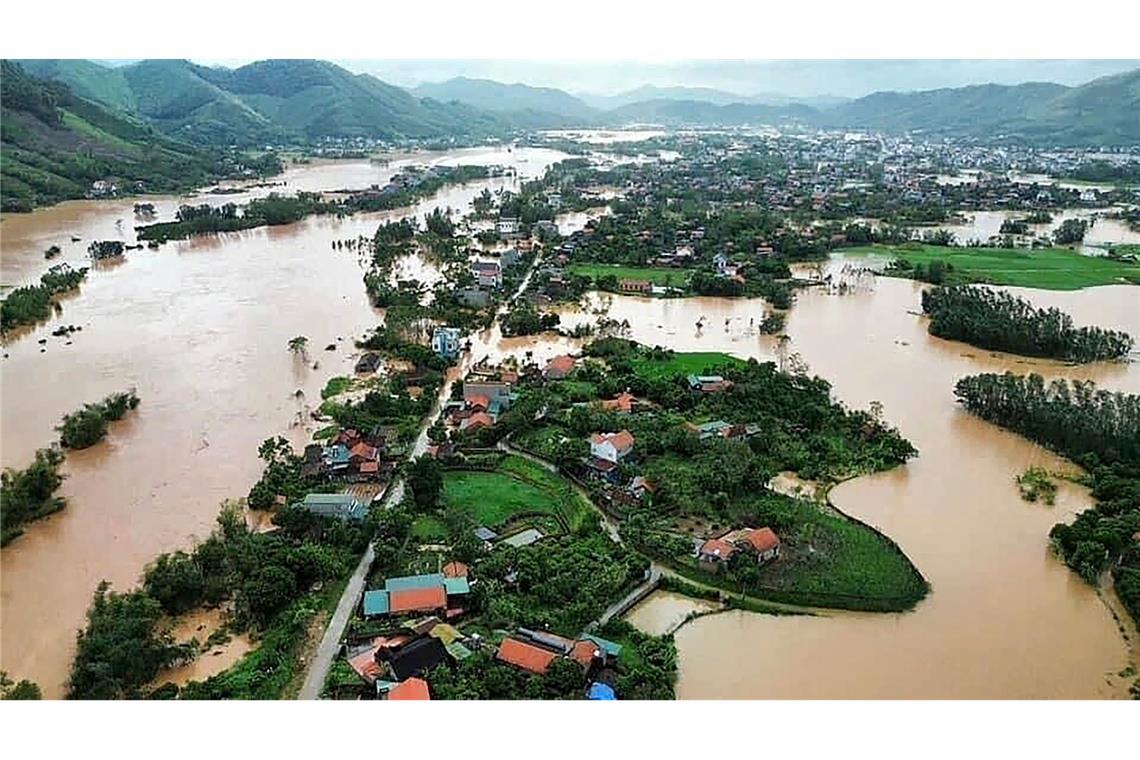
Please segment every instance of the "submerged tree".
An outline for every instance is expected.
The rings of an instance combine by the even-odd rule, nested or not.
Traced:
[[[289,339],[288,345],[288,349],[295,355],[307,360],[308,354],[307,350],[308,344],[308,338],[302,335]]]

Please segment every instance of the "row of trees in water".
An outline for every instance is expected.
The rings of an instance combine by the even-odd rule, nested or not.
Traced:
[[[1028,301],[1001,290],[972,286],[952,286],[931,288],[922,294],[922,309],[930,318],[929,333],[938,337],[963,341],[980,348],[1003,351],[1028,356],[1083,362],[1117,359],[1127,356],[1133,347],[1134,340],[1128,333],[1095,327],[1075,327],[1071,317],[1057,308],[1037,309]]]
[[[113,393],[100,402],[92,404],[85,404],[83,408],[66,415],[57,429],[60,433],[62,446],[71,449],[81,449],[89,447],[101,440],[106,434],[109,422],[117,421],[123,418],[127,412],[136,408],[140,401],[134,390],[123,392]]]
[[[44,320],[51,316],[54,300],[56,296],[78,288],[88,272],[87,268],[74,269],[65,263],[54,265],[42,275],[38,284],[23,286],[12,291],[0,303],[0,332],[6,332],[11,329]]]
[[[1098,504],[1079,514],[1071,524],[1057,523],[1049,533],[1060,557],[1087,581],[1093,584],[1105,570],[1111,570],[1118,595],[1135,620],[1140,620],[1140,516],[1140,395],[1106,391],[1087,381],[1055,380],[1047,384],[1040,375],[1017,376],[1008,373],[967,376],[958,382],[954,392],[966,409],[986,420],[1013,431],[1072,459],[1088,470],[1085,480]]]

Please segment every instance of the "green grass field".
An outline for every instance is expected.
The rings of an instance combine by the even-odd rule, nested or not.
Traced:
[[[448,536],[447,527],[440,518],[432,515],[424,515],[417,518],[413,523],[411,529],[411,535],[418,540],[424,542],[445,540]]]
[[[1129,264],[1098,257],[1086,256],[1066,248],[1054,248],[1034,250],[927,246],[915,247],[876,245],[843,250],[843,254],[849,256],[872,255],[905,259],[917,264],[940,260],[950,263],[954,268],[950,281],[954,283],[978,282],[1053,290],[1072,290],[1107,284],[1140,284],[1140,264]]]
[[[518,514],[539,512],[554,515],[557,508],[554,498],[549,492],[504,473],[490,472],[457,471],[444,473],[443,503],[447,506],[460,505],[470,510],[473,517],[479,524],[494,528],[501,526]]]
[[[514,456],[505,458],[498,471],[490,472],[468,471],[445,471],[442,501],[445,506],[458,505],[468,510],[478,523],[493,528],[501,527],[519,515],[530,514],[549,515],[571,531],[576,531],[595,514],[592,505],[563,478],[523,458]]]
[[[607,275],[612,275],[620,279],[647,280],[658,286],[670,285],[674,287],[685,287],[692,270],[654,267],[635,267],[615,265],[578,263],[569,265],[568,271],[573,274],[596,278]]]
[[[703,374],[706,369],[716,365],[729,364],[744,364],[742,360],[722,352],[690,352],[688,353],[677,353],[667,360],[655,360],[645,357],[640,357],[633,360],[632,364],[637,374],[648,379],[668,378],[676,375]]]

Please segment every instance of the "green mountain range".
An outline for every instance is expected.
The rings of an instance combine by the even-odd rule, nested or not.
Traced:
[[[1140,68],[1073,87],[1056,84],[985,85],[914,92],[880,92],[846,102],[772,99],[756,95],[752,102],[732,102],[732,94],[703,88],[641,88],[627,97],[655,96],[603,110],[561,90],[462,77],[408,91],[320,60],[268,60],[233,69],[201,66],[182,60],[148,60],[117,67],[81,60],[4,61],[2,81],[3,209],[13,210],[85,195],[95,180],[113,177],[152,191],[180,189],[251,169],[249,157],[240,158],[233,149],[330,138],[407,139],[501,134],[510,130],[578,126],[619,126],[635,122],[674,125],[741,125],[797,123],[813,127],[856,128],[950,136],[997,137],[1041,144],[1120,145],[1140,143]]]
[[[146,122],[106,108],[76,94],[66,84],[30,77],[18,64],[5,60],[0,71],[0,208],[5,211],[25,210],[67,199],[85,197],[95,181],[111,179],[130,190],[156,192],[175,191],[206,184],[218,178],[244,172],[243,158],[228,151],[208,151],[162,134]],[[76,66],[74,70],[82,73],[84,67]]]
[[[484,133],[502,128],[498,118],[465,105],[418,98],[368,75],[357,75],[330,63],[313,60],[268,60],[233,69],[204,67],[182,60],[149,60],[118,68],[73,65],[72,61],[22,61],[31,73],[65,82],[80,96],[147,121],[162,131],[198,143],[254,144],[299,139],[369,137],[381,139],[433,137],[464,133]]]
[[[1077,87],[1070,87],[1049,83],[1029,83],[1010,86],[986,85],[908,93],[876,93],[826,111],[817,122],[824,126],[857,127],[888,131],[920,131],[931,134],[980,137],[1002,137],[1040,143],[1061,144],[1134,144],[1140,141],[1140,69],[1098,79]]]
[[[588,105],[582,100],[559,89],[529,86],[524,84],[504,84],[492,80],[457,77],[444,82],[420,84],[411,91],[414,95],[446,102],[461,102],[481,109],[511,115],[521,111],[547,115],[553,121],[575,122],[580,125],[598,120],[600,112]]]
[[[561,90],[462,77],[405,90],[327,62],[311,60],[269,60],[232,69],[204,67],[182,60],[149,60],[114,68],[86,61],[23,61],[32,74],[66,83],[76,95],[192,143],[253,145],[268,142],[332,137],[419,138],[500,133],[506,130],[574,126],[615,126],[631,122],[656,122],[666,124],[748,124],[800,122],[811,126],[861,128],[961,136],[1003,136],[1027,141],[1063,144],[1120,144],[1140,141],[1140,70],[1105,77],[1074,88],[1050,83],[987,85],[913,92],[880,92],[849,101],[759,95],[743,97],[719,90],[694,87],[645,87],[607,99],[584,100]]]

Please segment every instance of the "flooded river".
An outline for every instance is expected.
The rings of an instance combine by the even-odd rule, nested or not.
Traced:
[[[1048,237],[1068,219],[1082,219],[1092,223],[1080,248],[1084,253],[1091,255],[1103,255],[1106,246],[1113,244],[1140,244],[1140,232],[1133,231],[1122,220],[1105,218],[1106,210],[1066,209],[1053,213],[1051,222],[1029,225],[1029,237]],[[955,234],[958,245],[964,245],[974,239],[985,243],[990,237],[999,235],[1004,220],[1025,218],[1025,212],[1005,211],[974,211],[963,213],[967,220],[965,223],[940,225],[934,229],[944,229]]]
[[[214,236],[129,253],[124,264],[92,272],[80,295],[65,300],[62,315],[4,347],[2,413],[3,465],[24,467],[37,447],[47,445],[62,414],[123,387],[136,386],[143,403],[98,446],[68,456],[67,510],[33,525],[1,554],[0,666],[15,677],[37,680],[49,696],[60,696],[74,642],[94,587],[103,577],[127,589],[157,553],[187,546],[210,530],[221,499],[244,495],[260,471],[255,448],[267,436],[286,433],[298,444],[308,435],[306,413],[329,376],[351,371],[351,340],[380,321],[366,300],[356,253],[330,250],[330,241],[372,234],[378,223],[403,212],[314,219],[287,226]],[[1131,656],[1104,602],[1048,552],[1048,528],[1090,503],[1082,489],[1065,484],[1054,508],[1021,501],[1013,478],[1031,464],[1060,467],[1057,457],[960,411],[952,398],[953,381],[968,373],[1009,369],[1090,378],[1108,387],[1140,392],[1140,365],[1104,365],[1075,369],[999,356],[929,337],[918,317],[919,287],[907,281],[880,278],[873,290],[844,297],[804,291],[787,322],[792,348],[853,407],[875,401],[922,453],[904,468],[846,483],[831,494],[838,507],[879,527],[896,540],[932,583],[932,594],[913,612],[901,615],[833,614],[817,617],[780,617],[734,612],[706,616],[679,629],[679,697],[1107,697],[1124,695],[1128,681],[1115,676]],[[760,301],[708,299],[660,300],[606,295],[610,318],[628,319],[633,339],[683,350],[723,350],[742,357],[773,358],[774,343],[748,327],[765,313]],[[3,282],[31,280],[46,268],[41,251],[54,242],[77,264],[90,239],[132,239],[132,202],[80,202],[3,220]],[[1040,305],[1056,305],[1072,313],[1077,322],[1140,332],[1140,288],[1110,287],[1067,293],[1017,291]],[[385,180],[398,166],[350,162],[291,168],[285,190],[350,188]],[[503,339],[492,329],[476,340],[473,359],[531,352],[538,361],[575,347],[575,340]],[[515,182],[508,177],[446,190],[413,210],[420,215],[437,206],[464,207],[477,193]],[[520,149],[483,151],[524,175],[537,174],[560,154]],[[310,363],[293,358],[285,343],[298,333],[310,337]],[[48,335],[57,324],[83,325],[70,344]],[[674,611],[647,608],[634,612],[671,624]],[[476,150],[436,156],[436,160],[470,164]],[[180,199],[156,200],[159,218],[170,218]]]
[[[1130,653],[1109,611],[1096,593],[1050,554],[1046,537],[1051,526],[1091,503],[1083,489],[1064,483],[1054,508],[1022,502],[1013,479],[1030,465],[1061,468],[1062,460],[1012,434],[971,417],[957,407],[951,390],[956,379],[969,373],[1009,370],[1094,379],[1105,387],[1140,392],[1140,365],[1100,365],[1075,369],[989,353],[929,336],[922,320],[906,312],[919,309],[919,287],[908,281],[880,277],[873,291],[842,297],[812,291],[802,293],[787,322],[792,350],[800,353],[813,371],[832,381],[835,395],[849,405],[863,407],[876,399],[884,405],[885,414],[920,451],[919,457],[897,470],[844,483],[831,493],[838,507],[876,526],[897,541],[932,584],[932,594],[911,613],[892,615],[839,613],[820,617],[777,617],[730,611],[686,624],[677,634],[680,668],[677,692],[680,698],[1099,698],[1126,695],[1128,680],[1114,675],[1129,663]],[[701,299],[676,301],[613,297],[609,317],[630,320],[634,339],[684,350],[723,350],[742,357],[772,358],[770,339],[748,333],[748,319],[761,313],[759,302]],[[1069,311],[1079,324],[1095,324],[1140,334],[1140,288],[1114,286],[1067,293],[1012,289],[1040,305],[1054,305]],[[705,330],[697,332],[695,321],[706,316]]]
[[[410,210],[358,215],[350,218],[313,217],[296,224],[208,236],[130,252],[123,263],[91,271],[79,294],[65,299],[62,314],[4,345],[0,430],[3,466],[25,467],[35,451],[57,438],[54,428],[64,414],[115,391],[136,387],[142,402],[138,410],[113,427],[105,443],[68,455],[61,493],[69,499],[68,509],[32,525],[0,554],[0,670],[38,682],[47,696],[61,695],[78,629],[98,581],[108,579],[120,590],[132,586],[155,554],[187,546],[210,531],[222,500],[243,496],[261,472],[256,446],[267,437],[283,433],[300,445],[312,430],[307,414],[329,376],[352,373],[352,339],[378,324],[383,316],[368,304],[356,252],[331,250],[331,241],[372,235],[380,222],[412,213],[422,216],[437,206],[466,207],[482,190],[516,186],[516,177],[502,177],[447,189]],[[12,285],[35,279],[48,266],[41,252],[54,243],[64,248],[59,259],[83,265],[87,243],[99,239],[134,240],[133,200],[71,202],[25,215],[5,216],[0,227],[3,283]],[[257,188],[243,195],[199,196],[193,202],[241,202],[253,195],[279,191],[353,188],[384,181],[402,166],[355,161],[293,167],[285,174],[286,188]],[[420,154],[407,163],[491,163],[515,168],[520,178],[538,175],[562,154],[540,148]],[[292,356],[285,345],[296,334],[309,337],[310,362]],[[171,219],[182,198],[154,198],[158,220]],[[49,336],[60,323],[84,327],[69,339]]]

